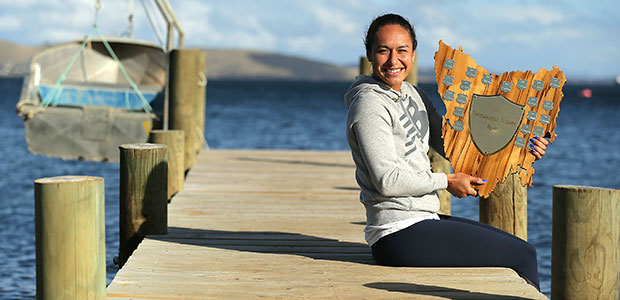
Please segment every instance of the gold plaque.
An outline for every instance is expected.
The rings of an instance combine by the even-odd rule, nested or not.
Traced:
[[[552,70],[540,69],[537,73],[517,71],[507,72],[500,75],[494,75],[478,65],[475,60],[461,50],[456,50],[439,41],[439,49],[435,55],[435,69],[438,91],[446,107],[446,114],[443,121],[444,150],[455,172],[461,172],[486,179],[489,182],[479,187],[479,194],[484,197],[488,196],[499,182],[504,182],[509,174],[518,173],[523,185],[532,185],[534,155],[530,151],[530,139],[536,136],[548,137],[552,144],[555,139],[556,118],[559,112],[559,105],[563,97],[562,88],[566,81],[564,74],[556,65]]]

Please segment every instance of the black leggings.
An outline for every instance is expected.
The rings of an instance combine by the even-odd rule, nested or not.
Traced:
[[[539,289],[539,283],[536,251],[534,247],[522,239],[491,226],[478,222],[457,217],[440,215],[440,220],[424,220],[404,229],[381,238],[372,247],[372,255],[378,264],[392,266],[429,267],[507,267],[512,269],[529,282]]]

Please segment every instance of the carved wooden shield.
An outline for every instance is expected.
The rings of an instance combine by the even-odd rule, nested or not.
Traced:
[[[530,153],[529,138],[548,136],[551,143],[555,140],[556,119],[559,112],[559,105],[563,97],[562,88],[566,81],[563,72],[555,65],[551,71],[541,68],[537,73],[516,71],[495,75],[477,65],[476,61],[460,49],[456,50],[439,41],[439,49],[435,55],[435,68],[438,91],[446,107],[446,113],[444,117],[443,132],[445,152],[451,163],[454,172],[461,172],[486,179],[489,182],[479,187],[479,195],[487,197],[499,182],[504,182],[509,174],[518,172],[523,185],[532,185],[534,155]]]

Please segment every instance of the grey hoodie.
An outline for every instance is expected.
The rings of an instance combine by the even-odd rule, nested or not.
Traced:
[[[377,226],[414,217],[423,217],[437,212],[440,206],[436,191],[447,188],[447,178],[445,174],[432,172],[427,153],[429,149],[429,135],[440,135],[441,127],[439,117],[425,94],[426,103],[416,88],[407,82],[403,82],[400,93],[369,76],[359,76],[345,95],[345,100],[348,110],[346,133],[356,167],[356,179],[361,189],[360,198],[366,209],[367,224]],[[435,143],[434,148],[443,155],[443,142],[439,136],[440,143]],[[429,127],[429,115],[433,118],[434,129]],[[432,115],[427,113],[428,108],[432,109]]]

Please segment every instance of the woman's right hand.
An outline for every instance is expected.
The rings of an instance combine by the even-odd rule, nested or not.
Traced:
[[[447,174],[448,184],[447,190],[454,196],[459,198],[463,198],[467,196],[477,196],[478,194],[477,190],[474,189],[472,185],[480,185],[486,183],[487,181],[481,178],[476,177],[472,176],[462,173],[455,173],[451,174]]]

